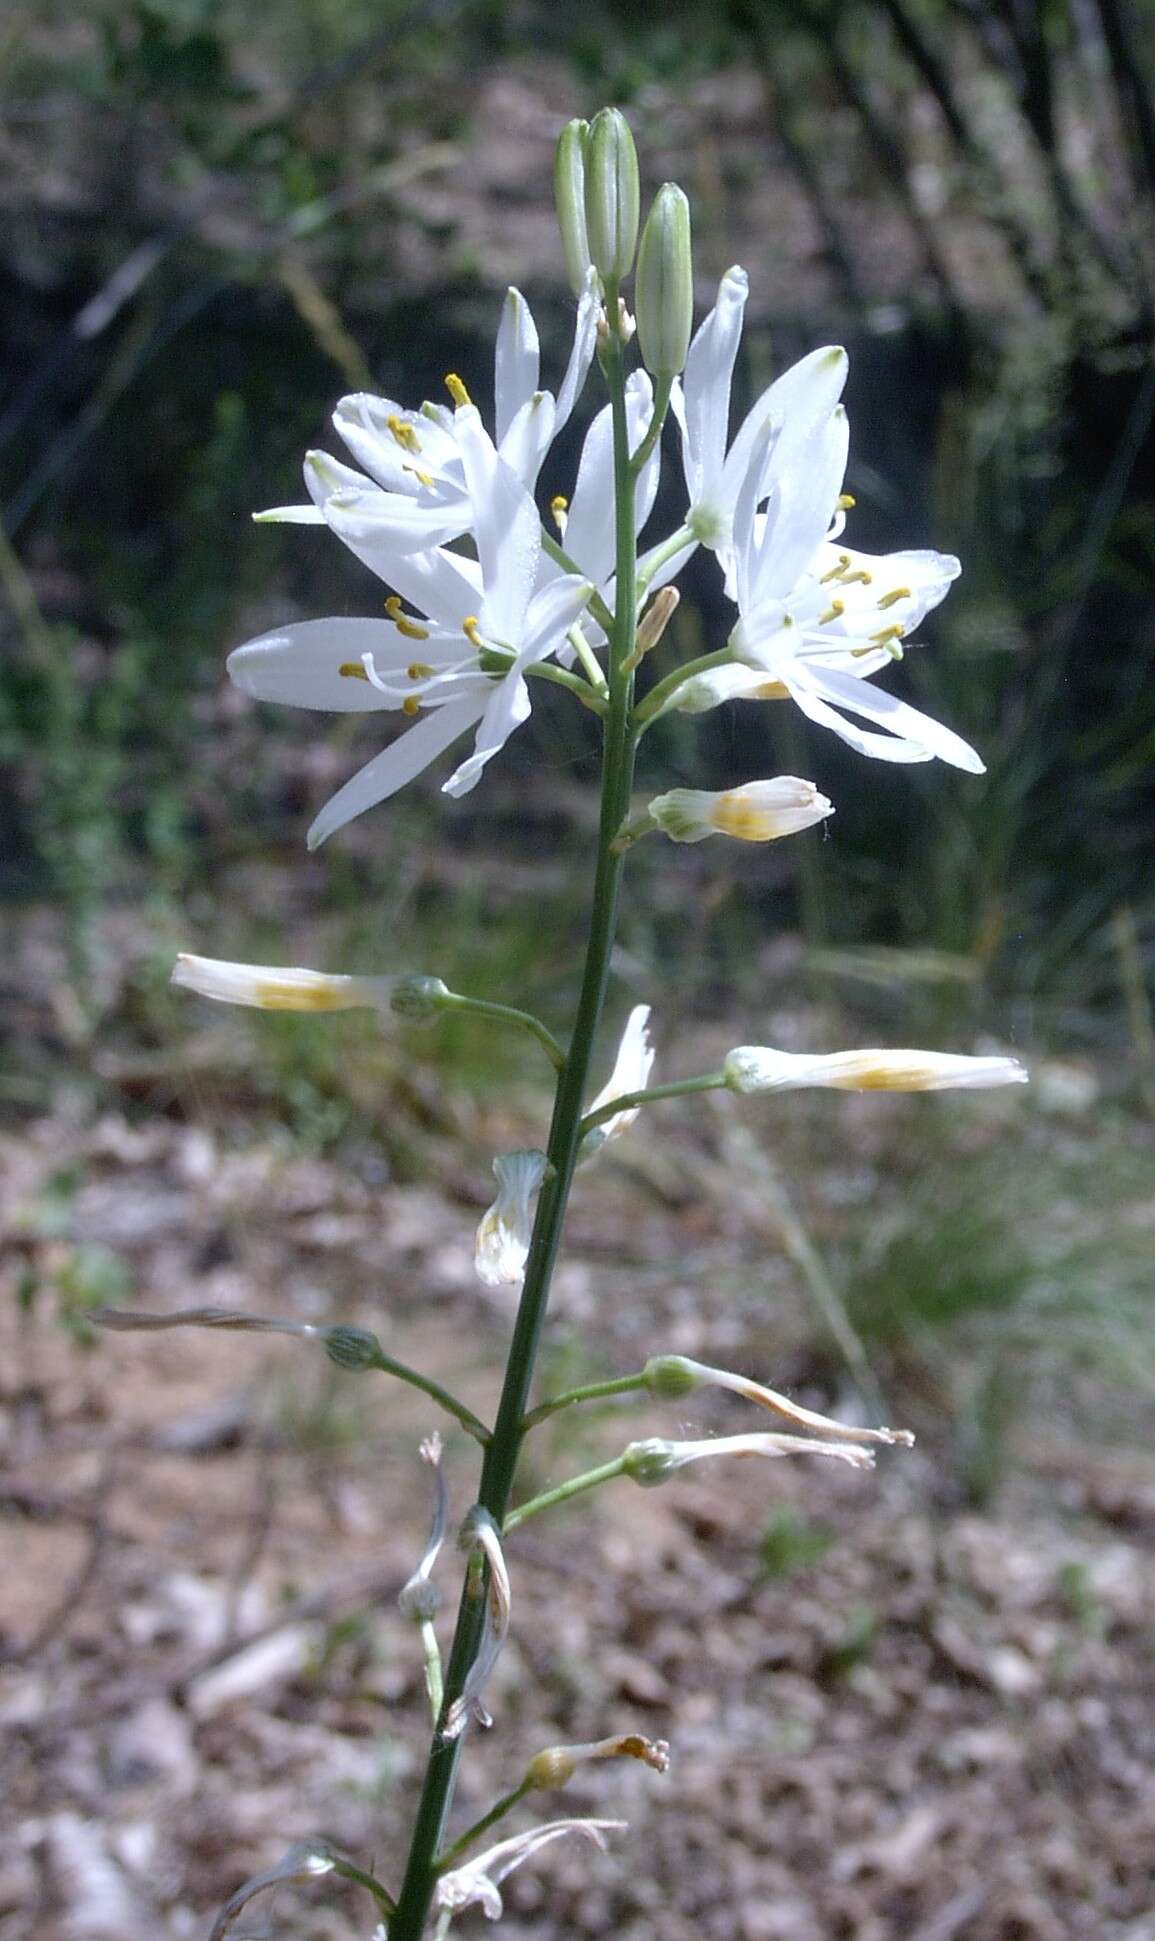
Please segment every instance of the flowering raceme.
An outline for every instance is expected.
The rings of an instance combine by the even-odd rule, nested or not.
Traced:
[[[781,774],[705,790],[661,785],[633,805],[637,751],[653,723],[671,710],[694,716],[728,701],[785,700],[866,758],[900,764],[940,761],[979,774],[981,758],[955,733],[878,684],[952,585],[959,562],[929,549],[871,555],[848,545],[846,352],[819,347],[774,380],[730,437],[731,394],[749,285],[742,269],[730,269],[695,335],[690,204],[677,184],[662,185],[643,226],[634,139],[617,109],[562,132],[555,179],[563,250],[576,304],[572,350],[557,394],[542,388],[537,327],[522,295],[507,292],[496,337],[492,430],[455,374],[445,379],[451,403],[407,407],[363,393],[340,400],[332,421],[351,462],[314,451],[304,462],[308,501],[260,516],[331,532],[386,590],[382,612],[289,623],[235,649],[230,678],[251,697],[329,713],[398,713],[404,727],[323,805],[307,836],[311,848],[388,798],[463,741],[442,789],[464,797],[529,714],[535,683],[549,681],[594,715],[601,733],[601,791],[584,964],[568,1039],[519,1004],[453,991],[437,976],[340,974],[180,956],[173,981],[216,1002],[318,1013],[366,1006],[383,1021],[433,1025],[447,1011],[520,1032],[557,1076],[548,1133],[493,1161],[498,1191],[477,1227],[473,1263],[484,1286],[520,1289],[493,1424],[439,1380],[397,1358],[391,1327],[329,1326],[205,1306],[161,1314],[103,1314],[108,1325],[304,1335],[351,1377],[407,1383],[482,1452],[475,1497],[459,1528],[463,1578],[451,1651],[444,1659],[436,1618],[460,1448],[433,1435],[420,1446],[434,1492],[430,1537],[398,1600],[420,1642],[433,1734],[399,1890],[318,1846],[302,1848],[232,1897],[213,1932],[218,1936],[255,1893],[330,1871],[372,1893],[390,1941],[444,1941],[458,1914],[472,1907],[499,1918],[505,1877],[544,1848],[573,1833],[599,1849],[618,1821],[577,1816],[539,1824],[477,1851],[482,1837],[529,1795],[630,1759],[663,1774],[669,1749],[630,1730],[547,1748],[464,1832],[450,1831],[461,1741],[489,1719],[487,1688],[515,1627],[510,1542],[524,1522],[623,1477],[649,1488],[713,1458],[818,1458],[861,1472],[913,1443],[912,1433],[825,1414],[745,1375],[672,1353],[535,1402],[532,1385],[577,1168],[666,1099],[700,1093],[782,1096],[802,1087],[903,1092],[1008,1087],[1026,1076],[1015,1059],[906,1049],[792,1053],[758,1043],[735,1046],[716,1070],[654,1083],[649,1004],[630,1008],[608,1080],[596,1091],[595,1068],[627,859],[640,840],[796,842],[832,816],[835,804],[808,778]],[[529,1494],[521,1457],[530,1434],[559,1411],[612,1396],[664,1405],[708,1387],[785,1425],[689,1439],[635,1434],[614,1458]],[[679,570],[702,547],[734,612],[709,650],[681,665],[671,652]],[[538,503],[539,478],[557,433],[574,414],[595,361],[609,400],[589,417],[572,491]],[[656,504],[668,415],[678,436],[686,505],[673,530],[638,547]]]

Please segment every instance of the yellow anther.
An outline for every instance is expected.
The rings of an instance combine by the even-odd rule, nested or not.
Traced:
[[[569,501],[565,495],[557,494],[550,500],[550,509],[556,518],[559,513],[563,513],[568,509]]]
[[[878,646],[885,646],[888,642],[902,638],[905,630],[901,624],[892,624],[869,637]]]
[[[848,586],[857,582],[867,585],[872,584],[873,576],[870,571],[863,569],[858,569],[852,572],[844,572],[841,576],[842,584]]]
[[[825,612],[820,615],[818,621],[818,625],[824,625],[841,617],[845,611],[845,601],[835,598]]]
[[[851,565],[851,554],[840,553],[838,557],[838,564],[821,577],[819,584],[825,584],[842,576]]]
[[[911,597],[912,590],[906,586],[900,586],[880,597],[877,604],[880,609],[890,608],[900,600]]]
[[[399,596],[391,595],[385,601],[385,610],[389,618],[404,637],[416,640],[424,640],[429,638],[429,630],[421,626],[404,613]]]
[[[402,469],[417,478],[418,482],[425,487],[432,487],[435,481],[432,474],[417,467],[403,464]]]
[[[432,665],[416,661],[409,664],[406,671],[408,680],[416,682],[429,679],[434,676],[435,671]]]
[[[417,697],[412,695],[405,698],[401,705],[401,711],[407,716],[412,717],[419,713],[420,709],[420,703]]]
[[[457,407],[469,406],[472,402],[467,389],[460,377],[453,373],[448,373],[444,380],[447,389]]]
[[[388,428],[398,444],[411,453],[419,453],[422,448],[414,428],[397,414],[390,414],[386,421]]]
[[[857,502],[855,497],[847,492],[839,495],[836,504],[838,509],[846,511],[854,508]]]
[[[342,663],[338,670],[341,677],[360,679],[367,682],[369,677],[365,667],[359,662]]]
[[[473,646],[479,651],[483,650],[485,643],[480,633],[480,624],[477,616],[469,615],[462,621],[462,630]]]

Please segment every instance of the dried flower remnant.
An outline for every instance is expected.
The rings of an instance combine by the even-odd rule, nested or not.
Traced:
[[[744,784],[721,792],[677,788],[650,800],[648,813],[660,830],[676,843],[696,843],[716,833],[753,843],[769,842],[800,832],[832,815],[835,807],[809,780],[786,776]]]
[[[527,1767],[525,1781],[528,1790],[556,1790],[565,1786],[580,1766],[625,1758],[635,1760],[663,1775],[668,1771],[670,1749],[667,1741],[653,1741],[637,1733],[627,1733],[588,1743],[552,1746],[537,1754]]]
[[[855,1443],[874,1443],[890,1446],[912,1447],[916,1438],[910,1431],[879,1427],[862,1427],[843,1423],[794,1402],[788,1397],[749,1378],[680,1356],[651,1357],[643,1372],[645,1384],[654,1396],[678,1400],[702,1386],[713,1386],[727,1390],[787,1419],[798,1426],[815,1430],[829,1438]]]
[[[467,1519],[462,1531],[461,1548],[474,1553],[474,1564],[485,1564],[485,1619],[481,1644],[458,1697],[448,1707],[441,1735],[446,1741],[460,1737],[471,1718],[486,1727],[492,1722],[482,1702],[482,1695],[505,1642],[509,1628],[511,1612],[511,1585],[501,1540],[495,1524],[487,1512],[478,1507]]]
[[[852,1444],[817,1441],[785,1434],[753,1433],[706,1439],[684,1441],[650,1438],[629,1445],[622,1456],[622,1472],[644,1487],[658,1486],[683,1467],[698,1461],[720,1456],[759,1456],[774,1458],[798,1455],[817,1455],[838,1460],[858,1469],[873,1469],[875,1459],[872,1451]]]
[[[420,1444],[420,1454],[423,1462],[432,1470],[434,1483],[434,1506],[429,1538],[420,1562],[398,1595],[398,1604],[402,1614],[418,1624],[432,1619],[440,1606],[441,1594],[432,1582],[432,1572],[444,1540],[448,1517],[448,1492],[442,1464],[443,1445],[440,1435],[435,1433]]]
[[[650,1006],[638,1005],[631,1010],[624,1028],[614,1066],[609,1079],[588,1107],[586,1116],[591,1116],[621,1098],[626,1098],[645,1089],[655,1056],[649,1033]],[[621,1136],[633,1125],[641,1108],[633,1104],[613,1114],[588,1134],[583,1144],[583,1156],[590,1157],[608,1142]]]
[[[523,1278],[532,1234],[533,1200],[549,1167],[545,1154],[540,1151],[529,1149],[498,1156],[492,1164],[499,1188],[498,1195],[478,1225],[475,1243],[475,1266],[479,1279],[487,1286],[517,1285]]]

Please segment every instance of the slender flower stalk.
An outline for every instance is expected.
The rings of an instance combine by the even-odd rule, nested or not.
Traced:
[[[638,1374],[590,1383],[532,1407],[532,1388],[575,1169],[659,1101],[715,1090],[749,1094],[808,1086],[909,1091],[1012,1084],[1026,1076],[1014,1060],[898,1050],[806,1055],[739,1045],[718,1070],[653,1085],[648,1005],[630,1010],[609,1079],[591,1094],[627,855],[639,836],[656,830],[683,844],[721,833],[741,842],[779,841],[827,819],[834,807],[812,782],[787,775],[714,791],[667,788],[630,820],[637,746],[650,725],[670,709],[695,715],[729,700],[789,700],[864,756],[902,764],[939,759],[977,774],[980,757],[955,733],[873,684],[949,589],[959,562],[931,551],[867,555],[845,545],[848,424],[840,401],[848,362],[838,347],[819,349],[774,380],[730,439],[730,396],[748,283],[738,268],[723,277],[715,306],[692,339],[690,208],[676,184],[660,190],[644,233],[631,297],[640,212],[638,159],[623,115],[608,109],[563,131],[555,179],[564,254],[576,301],[572,352],[556,394],[541,387],[538,333],[525,298],[511,289],[503,302],[494,355],[494,421],[484,424],[460,375],[445,378],[450,402],[412,409],[364,394],[340,400],[332,422],[352,462],[313,452],[304,463],[308,503],[263,515],[333,534],[386,589],[383,614],[293,622],[235,649],[230,676],[252,698],[328,713],[399,715],[402,729],[322,806],[307,835],[312,848],[390,798],[468,736],[442,789],[455,798],[473,791],[531,709],[531,684],[545,679],[595,715],[601,734],[600,800],[584,964],[568,1037],[514,1003],[453,993],[438,976],[363,977],[180,957],[173,980],[216,1001],[313,1012],[361,1007],[429,1024],[458,1011],[531,1035],[557,1074],[545,1143],[495,1159],[498,1192],[478,1226],[474,1260],[483,1284],[521,1287],[492,1428],[443,1386],[386,1354],[374,1334],[211,1309],[102,1318],[107,1326],[198,1326],[314,1337],[340,1369],[384,1371],[420,1390],[481,1445],[480,1479],[460,1539],[465,1562],[454,1633],[445,1660],[435,1629],[449,1498],[438,1437],[421,1446],[435,1486],[430,1538],[399,1602],[419,1631],[434,1725],[398,1894],[319,1848],[300,1849],[228,1904],[224,1924],[263,1888],[335,1870],[374,1893],[391,1941],[443,1941],[457,1914],[473,1905],[498,1918],[504,1878],[543,1847],[572,1832],[600,1846],[618,1821],[567,1818],[529,1828],[468,1859],[473,1843],[534,1792],[564,1785],[574,1772],[628,1757],[663,1772],[668,1748],[632,1733],[549,1748],[462,1833],[449,1832],[459,1764],[471,1727],[490,1723],[484,1698],[515,1608],[505,1540],[524,1523],[622,1476],[648,1487],[713,1456],[818,1457],[869,1470],[878,1446],[909,1446],[908,1431],[847,1426],[742,1375],[677,1356],[653,1356]],[[701,1440],[647,1438],[513,1506],[524,1440],[536,1426],[572,1403],[614,1396],[680,1397],[709,1384],[790,1424],[790,1428]],[[639,703],[634,679],[676,610],[676,573],[698,545],[713,553],[735,617],[721,644],[659,677]],[[540,507],[535,496],[545,456],[575,407],[595,355],[607,396],[584,436],[574,490]],[[638,540],[657,503],[667,409],[679,428],[687,505],[673,529],[638,553]]]

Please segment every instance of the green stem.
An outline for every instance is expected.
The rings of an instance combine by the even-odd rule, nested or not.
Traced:
[[[507,1536],[526,1520],[620,1476],[624,1469],[624,1458],[620,1456],[611,1461],[579,1475],[531,1499],[507,1515],[503,1527],[503,1536]]]
[[[334,1870],[339,1876],[362,1886],[371,1894],[386,1917],[391,1919],[396,1910],[392,1896],[374,1876],[342,1858],[335,1861]]]
[[[608,689],[605,677],[592,647],[585,637],[580,624],[576,623],[567,631],[567,638],[573,647],[590,683],[601,696],[608,696]]]
[[[524,670],[525,674],[568,688],[589,710],[603,716],[607,710],[607,702],[603,692],[592,687],[589,681],[549,662],[527,664]]]
[[[612,405],[615,487],[616,586],[617,612],[611,624],[598,846],[585,965],[569,1051],[559,1076],[546,1151],[552,1170],[542,1187],[498,1413],[484,1454],[478,1501],[501,1529],[506,1517],[524,1431],[523,1426],[569,1194],[581,1144],[582,1104],[608,980],[623,865],[612,844],[630,805],[636,739],[630,728],[634,684],[625,667],[636,641],[636,540],[625,399],[625,375],[621,344],[611,339],[603,356]],[[389,1941],[421,1941],[436,1882],[436,1864],[454,1791],[463,1736],[447,1741],[438,1729],[434,1736]],[[484,1600],[471,1597],[464,1590],[446,1675],[442,1719],[460,1695],[482,1637]]]
[[[466,1830],[438,1859],[436,1866],[438,1874],[448,1871],[454,1862],[479,1838],[516,1806],[533,1788],[530,1781],[523,1779],[518,1786],[499,1799],[490,1810]]]
[[[458,1420],[462,1427],[485,1448],[489,1443],[491,1433],[483,1422],[464,1404],[449,1391],[432,1379],[387,1355],[378,1348],[371,1359],[361,1365],[393,1376],[422,1391]]]
[[[645,555],[639,565],[639,591],[644,595],[658,569],[682,550],[696,542],[693,530],[687,523]]]
[[[610,1379],[570,1390],[546,1400],[525,1417],[523,1429],[528,1431],[558,1412],[575,1404],[602,1399],[647,1388],[645,1374],[640,1374]]]
[[[559,542],[543,527],[542,532],[542,549],[564,572],[584,578],[582,570]],[[607,633],[611,633],[615,624],[614,617],[600,593],[594,590],[588,603],[588,610]]]
[[[439,1008],[443,1010],[458,1010],[516,1025],[530,1032],[537,1040],[556,1069],[560,1071],[565,1065],[565,1053],[555,1037],[542,1022],[530,1013],[504,1004],[453,993],[441,1000]]]
[[[631,458],[631,469],[635,478],[639,475],[659,440],[664,424],[671,394],[673,379],[672,375],[663,375],[658,377],[655,389],[653,414],[645,435]]]
[[[695,676],[719,667],[732,664],[734,657],[728,646],[681,665],[651,689],[634,712],[634,724],[639,733],[645,731],[680,687]]]
[[[668,1082],[654,1087],[620,1095],[597,1110],[588,1114],[582,1121],[582,1137],[602,1123],[616,1116],[619,1112],[680,1096],[725,1088],[727,1083],[724,1073],[720,1071],[693,1078]]]

